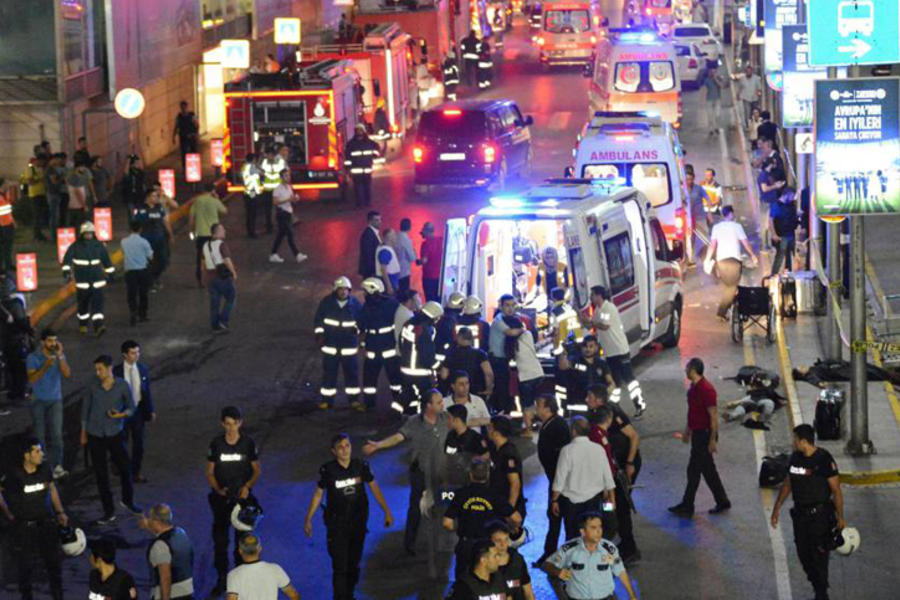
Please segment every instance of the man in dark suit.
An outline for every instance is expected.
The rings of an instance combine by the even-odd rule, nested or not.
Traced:
[[[133,481],[137,483],[143,483],[148,480],[142,476],[141,471],[144,449],[144,433],[145,423],[156,421],[156,414],[151,392],[149,370],[145,365],[139,362],[140,356],[140,346],[135,340],[126,340],[121,347],[123,362],[113,367],[113,376],[124,380],[129,386],[136,405],[134,414],[127,419],[124,430],[127,436],[131,436],[132,448],[132,471]]]
[[[376,251],[381,242],[379,231],[381,224],[381,216],[379,212],[370,210],[367,214],[367,226],[362,233],[360,240],[360,248],[358,274],[363,278],[376,276]]]

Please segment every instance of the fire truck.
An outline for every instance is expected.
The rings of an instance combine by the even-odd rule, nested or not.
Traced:
[[[609,25],[599,10],[599,3],[595,0],[545,0],[542,4],[542,18],[540,32],[534,39],[539,49],[541,65],[566,65],[590,63],[594,54],[594,50],[599,38],[603,37],[605,28]]]
[[[391,133],[396,137],[402,137],[415,123],[414,95],[417,89],[408,49],[411,36],[403,31],[396,22],[379,24],[369,31],[361,43],[353,44],[320,45],[302,48],[302,64],[306,65],[326,60],[352,60],[352,69],[358,74],[362,88],[362,109],[367,122],[374,123],[374,115],[380,100],[384,101],[385,108],[391,127]]]
[[[240,172],[248,153],[262,154],[269,148],[287,147],[293,189],[320,193],[331,190],[339,193],[342,182],[343,150],[361,116],[359,97],[359,78],[350,60],[326,60],[286,73],[264,74],[248,74],[242,79],[225,86],[225,126],[223,142],[224,155],[223,170],[229,183],[228,191],[242,191]],[[304,194],[308,199],[319,194]]]

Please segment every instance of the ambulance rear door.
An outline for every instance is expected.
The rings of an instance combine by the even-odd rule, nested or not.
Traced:
[[[636,193],[633,197],[623,202],[626,217],[631,228],[632,255],[634,265],[635,277],[641,292],[639,296],[640,321],[642,331],[641,340],[646,340],[651,334],[655,306],[654,265],[651,247],[652,239],[648,239],[649,231],[649,223],[646,216],[647,199]],[[645,205],[643,211],[640,205],[642,201]]]
[[[469,255],[468,240],[468,226],[465,218],[452,218],[447,220],[444,233],[443,253],[441,271],[440,290],[441,304],[445,305],[450,295],[454,292],[459,292],[465,295],[469,295],[468,268]]]

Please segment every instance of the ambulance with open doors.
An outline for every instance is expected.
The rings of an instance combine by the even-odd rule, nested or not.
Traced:
[[[551,246],[568,269],[570,286],[566,294],[574,309],[585,314],[590,312],[590,288],[595,285],[606,286],[619,310],[632,355],[656,340],[668,347],[677,346],[680,337],[683,296],[679,262],[684,252],[680,241],[669,247],[659,221],[644,194],[633,188],[595,185],[588,180],[551,180],[519,196],[492,197],[490,204],[470,217],[449,219],[446,226],[442,270],[442,299],[446,300],[454,290],[483,299],[487,321],[493,318],[502,294],[513,294],[525,314],[536,327],[538,357],[548,366],[552,364],[552,335],[546,294],[534,293],[542,252]]]
[[[646,112],[598,112],[585,125],[579,135],[574,154],[574,176],[600,182],[620,180],[642,191],[648,200],[662,226],[669,244],[676,240],[685,242],[687,195],[684,172],[684,152],[675,129],[657,116]]]
[[[591,111],[654,111],[664,120],[679,128],[682,116],[681,84],[677,67],[677,54],[673,44],[649,30],[614,29],[598,41],[593,68],[585,72],[585,76],[590,77],[589,98]]]

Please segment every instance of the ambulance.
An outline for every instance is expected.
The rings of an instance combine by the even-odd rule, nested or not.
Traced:
[[[654,211],[670,244],[676,241],[685,241],[687,196],[684,172],[684,153],[675,129],[657,116],[644,112],[598,112],[582,128],[574,153],[574,176],[595,181],[621,180],[643,192]]]
[[[591,111],[653,111],[678,128],[682,118],[681,84],[677,67],[677,54],[673,44],[661,38],[652,30],[612,29],[609,36],[602,37],[597,45],[593,69],[585,71],[585,76],[590,77],[589,96]]]
[[[520,304],[520,311],[535,326],[537,355],[551,370],[553,341],[546,294],[534,293],[542,254],[552,247],[569,272],[567,296],[574,310],[589,315],[591,286],[605,285],[619,310],[632,355],[636,355],[645,346],[657,341],[670,348],[679,344],[683,297],[680,262],[684,251],[680,241],[668,246],[660,223],[646,196],[637,189],[597,183],[582,179],[559,179],[546,182],[519,196],[492,197],[489,205],[468,218],[449,219],[446,224],[441,290],[444,302],[455,291],[481,298],[486,308],[485,319],[492,320],[502,294],[512,294]]]
[[[606,23],[601,14],[596,0],[545,0],[542,4],[541,28],[534,41],[539,50],[541,64],[545,66],[556,65],[589,64],[592,60],[594,49],[599,39],[603,36]]]

